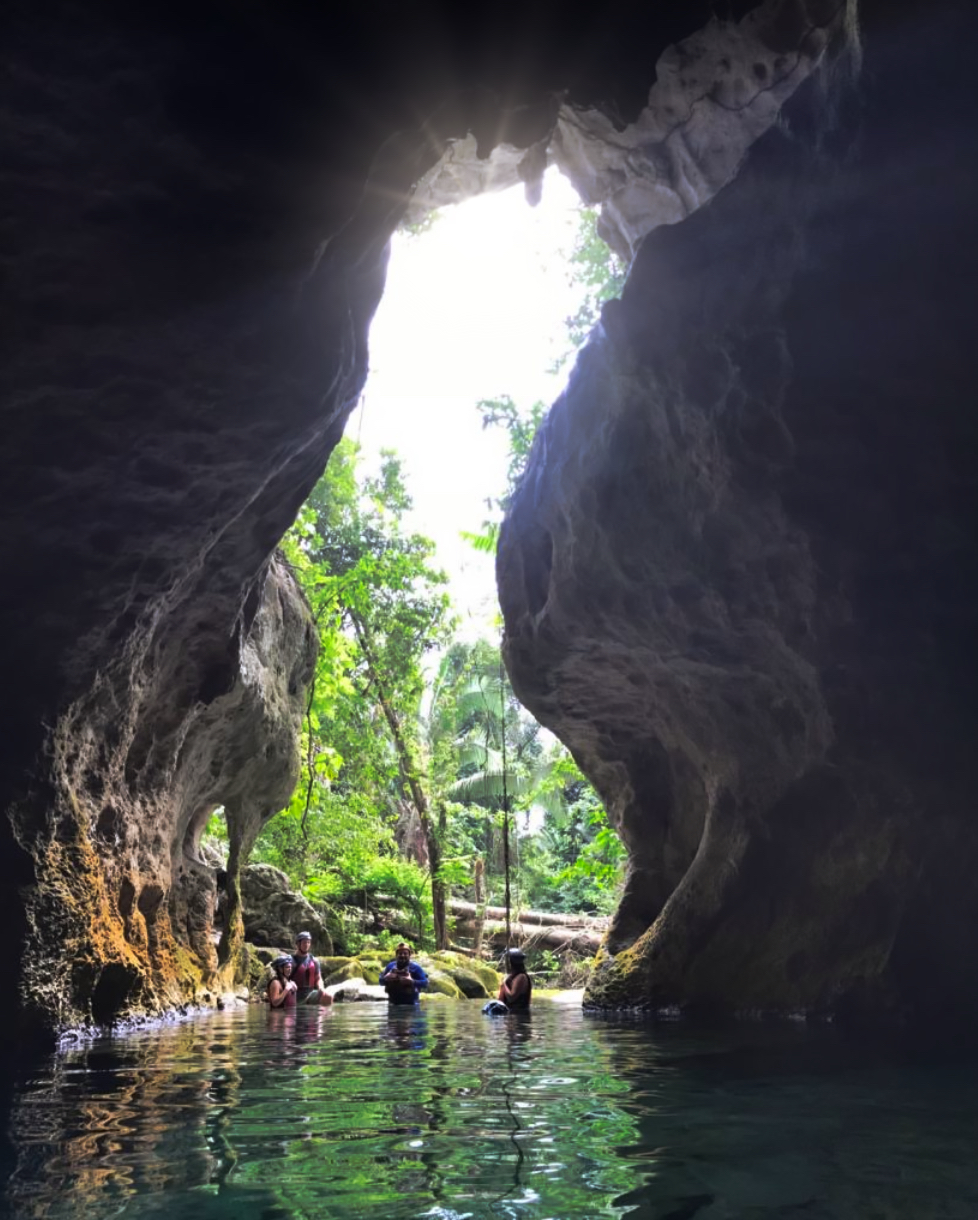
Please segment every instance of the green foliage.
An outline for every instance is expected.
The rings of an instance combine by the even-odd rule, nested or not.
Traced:
[[[552,371],[557,372],[583,344],[600,318],[601,306],[607,301],[620,295],[627,273],[626,266],[598,234],[598,212],[594,209],[583,209],[579,226],[569,258],[568,279],[585,289],[582,303],[574,314],[565,319],[568,348],[556,361]],[[501,520],[525,471],[534,441],[547,412],[546,404],[538,400],[524,410],[506,393],[495,398],[481,400],[476,404],[484,427],[502,427],[506,432],[509,444],[509,461],[506,490],[490,504],[491,515],[479,533],[466,533],[462,536],[477,550],[492,553],[496,551]]]
[[[535,437],[546,414],[546,405],[541,401],[537,401],[526,411],[521,411],[511,397],[505,394],[496,399],[479,401],[477,408],[481,415],[483,428],[504,427],[509,443],[509,461],[507,473],[507,489],[500,501],[501,506],[505,509],[525,470]]]
[[[412,238],[419,238],[430,232],[441,217],[442,213],[437,209],[431,209],[416,220],[402,222],[398,231],[407,235]]]
[[[523,837],[521,848],[525,903],[530,906],[561,912],[610,913],[619,899],[627,854],[618,836],[608,822],[606,813],[596,793],[563,747],[557,747],[558,756],[541,786],[558,790],[561,800],[548,802],[540,834]]]
[[[576,312],[565,320],[571,350],[557,362],[559,367],[585,343],[591,331],[600,319],[601,306],[607,301],[620,296],[627,273],[627,267],[600,236],[598,230],[598,213],[596,209],[583,209],[581,215],[581,222],[569,260],[569,277],[572,282],[585,286],[586,292],[582,303]]]
[[[343,439],[282,547],[309,600],[322,643],[302,734],[302,775],[289,807],[265,826],[253,856],[278,866],[319,902],[372,888],[364,883],[379,860],[396,862],[393,825],[407,790],[403,768],[381,708],[381,693],[408,727],[416,724],[424,687],[423,656],[448,640],[451,622],[445,575],[434,567],[431,541],[404,530],[402,520],[411,504],[398,458],[386,452],[377,477],[358,480],[356,445]],[[409,898],[416,915],[420,910],[413,883],[394,895]]]

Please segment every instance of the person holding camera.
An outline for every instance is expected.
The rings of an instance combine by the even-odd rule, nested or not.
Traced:
[[[297,987],[291,976],[293,965],[293,958],[289,955],[281,955],[272,962],[274,973],[267,986],[267,998],[272,1009],[289,1008],[295,1008],[297,1000]]]
[[[411,960],[412,947],[402,941],[396,948],[395,959],[385,966],[378,981],[387,991],[389,1005],[397,1006],[418,1005],[420,992],[428,986],[428,979],[423,969],[416,963]]]

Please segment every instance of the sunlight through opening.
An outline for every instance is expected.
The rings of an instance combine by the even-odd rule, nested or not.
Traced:
[[[475,552],[461,532],[478,532],[487,515],[487,501],[501,495],[506,485],[508,442],[503,428],[483,429],[477,402],[508,394],[523,411],[539,400],[549,406],[561,391],[569,367],[568,352],[567,321],[580,307],[587,290],[570,272],[569,258],[581,225],[582,205],[575,189],[553,168],[546,174],[542,202],[534,209],[526,203],[522,187],[486,195],[438,211],[429,229],[417,235],[402,230],[394,235],[386,289],[370,333],[370,375],[359,407],[352,416],[346,433],[362,445],[364,468],[376,469],[381,448],[394,449],[402,459],[408,488],[415,503],[409,526],[436,542],[437,561],[449,573],[450,591],[468,634],[484,632],[497,611],[493,557]]]

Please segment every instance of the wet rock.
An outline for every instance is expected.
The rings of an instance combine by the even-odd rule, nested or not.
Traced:
[[[361,978],[353,978],[336,985],[335,989],[330,988],[330,992],[334,998],[334,1002],[358,1002],[387,1003],[387,995],[384,989],[376,985],[371,985]]]
[[[451,980],[463,997],[484,999],[496,997],[502,976],[492,968],[482,962],[468,958],[464,955],[448,952],[439,952],[430,956],[423,956],[419,959],[423,967]]]
[[[264,820],[286,803],[298,770],[296,742],[305,689],[315,658],[316,642],[306,604],[288,570],[274,558],[251,589],[251,606],[233,638],[223,642],[222,681],[203,698],[179,709],[174,701],[194,652],[207,653],[213,641],[204,635],[182,651],[143,657],[153,674],[129,690],[126,713],[110,693],[108,676],[60,722],[52,767],[56,793],[30,846],[38,881],[26,894],[30,935],[38,943],[25,973],[25,988],[43,1010],[39,1022],[102,1023],[136,1012],[159,1012],[185,997],[197,1002],[242,980],[246,962],[238,956],[243,942],[237,892],[237,861],[252,844]],[[198,842],[204,826],[216,805],[224,804],[232,849],[225,876],[226,918],[220,945],[215,946],[213,932],[218,890],[216,870],[198,856]]]
[[[327,987],[354,979],[361,979],[368,981],[359,961],[355,959],[333,959],[321,964],[324,981]],[[372,981],[376,983],[376,977]]]
[[[457,1000],[464,998],[464,993],[448,973],[434,966],[428,973],[429,986],[423,994]]]

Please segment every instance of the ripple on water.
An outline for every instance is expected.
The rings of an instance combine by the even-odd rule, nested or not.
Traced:
[[[528,1018],[486,1019],[475,1002],[390,1014],[381,1006],[353,1005],[326,1012],[269,1013],[257,1007],[89,1045],[42,1061],[9,1099],[13,1170],[8,1189],[8,1213],[52,1220],[111,1217],[222,1220],[461,1218],[517,1217],[532,1220],[626,1216],[651,1220],[972,1220],[978,1215],[975,1101],[978,1072],[973,1064],[927,1063],[848,1042],[832,1030],[774,1026],[741,1027],[721,1033],[586,1019],[576,1010],[544,1003]]]

